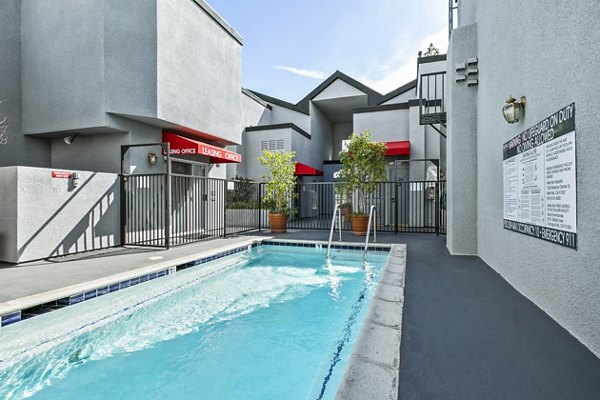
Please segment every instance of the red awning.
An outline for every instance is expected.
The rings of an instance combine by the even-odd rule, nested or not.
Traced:
[[[390,142],[385,142],[386,147],[385,156],[402,155],[410,155],[410,141],[394,141]]]
[[[170,143],[170,155],[203,155],[210,158],[210,163],[240,163],[242,159],[241,155],[232,151],[184,137],[168,131],[163,131],[162,140],[166,143]]]
[[[323,176],[323,172],[319,170],[304,164],[296,162],[295,166],[295,170],[294,175],[299,176]]]

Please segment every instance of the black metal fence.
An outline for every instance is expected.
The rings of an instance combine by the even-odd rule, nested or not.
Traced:
[[[210,238],[222,237],[268,227],[267,211],[263,209],[264,184],[243,180],[239,181],[171,174],[121,175],[121,236],[124,245],[166,247],[194,242]],[[288,220],[288,229],[329,229],[336,203],[343,205],[344,214],[342,228],[349,231],[351,213],[369,209],[372,204],[376,207],[376,226],[378,231],[397,233],[401,232],[446,233],[446,181],[411,181],[407,182],[381,182],[371,194],[352,193],[342,198],[336,187],[339,183],[303,183],[296,186],[292,207],[295,211]]]
[[[288,229],[329,229],[335,205],[340,203],[344,212],[342,220],[343,229],[350,230],[350,218],[352,212],[367,212],[372,204],[376,207],[376,224],[378,231],[395,233],[404,232],[438,233],[446,234],[446,220],[445,203],[446,181],[412,181],[408,182],[383,182],[379,184],[374,192],[370,194],[361,194],[356,192],[342,199],[336,188],[339,183],[307,183],[297,185],[293,208],[295,212],[290,217],[288,221]],[[268,226],[265,213],[261,222],[262,227]]]

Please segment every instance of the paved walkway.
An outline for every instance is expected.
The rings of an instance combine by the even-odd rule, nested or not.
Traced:
[[[498,274],[478,258],[450,256],[443,241],[429,235],[410,235],[402,238],[408,248],[401,360],[399,400],[454,399],[544,399],[600,399],[600,360],[545,313],[514,289]]]

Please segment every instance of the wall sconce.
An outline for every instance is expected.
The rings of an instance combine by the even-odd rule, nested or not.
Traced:
[[[157,161],[157,155],[158,154],[150,152],[152,153],[148,153],[148,161],[151,166],[152,166],[156,165]]]
[[[503,115],[506,121],[510,124],[517,123],[520,119],[524,111],[526,102],[526,97],[522,96],[518,101],[511,96],[506,100],[506,104],[503,107],[502,112],[503,110]]]
[[[68,136],[63,139],[66,144],[68,145],[72,144],[72,143],[79,134],[80,133],[76,133],[76,134],[69,136]]]

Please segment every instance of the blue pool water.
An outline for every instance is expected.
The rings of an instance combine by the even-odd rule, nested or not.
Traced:
[[[361,262],[361,253],[357,251],[335,251],[330,266],[325,261],[324,250],[293,247],[260,246],[245,253],[240,253],[163,278],[40,316],[0,329],[0,399],[82,399],[333,399],[336,393],[387,253],[370,253],[365,268]],[[205,272],[224,269],[203,279]]]

